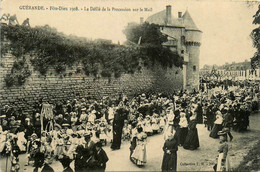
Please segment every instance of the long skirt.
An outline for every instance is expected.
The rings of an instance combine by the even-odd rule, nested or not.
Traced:
[[[202,113],[198,113],[197,116],[197,120],[198,124],[202,124],[203,122],[203,118]]]
[[[192,130],[190,130],[189,129],[188,134],[185,140],[184,145],[183,144],[184,149],[188,149],[193,150],[197,149],[199,146],[199,141],[197,128],[196,128]]]
[[[184,128],[180,128],[179,139],[179,143],[182,147],[184,143],[188,134],[188,128],[186,127]]]
[[[217,167],[217,171],[230,171],[230,167],[229,156],[227,155],[225,160],[223,163],[222,161],[224,154],[222,153],[220,153],[218,157]]]
[[[146,147],[145,145],[137,145],[131,157],[136,165],[143,165],[147,162]]]
[[[162,171],[176,171],[177,169],[177,152],[173,153],[170,154],[164,153],[162,164]]]
[[[223,126],[222,128],[222,124],[214,124],[214,126],[209,136],[213,138],[219,138],[218,132],[222,130]]]

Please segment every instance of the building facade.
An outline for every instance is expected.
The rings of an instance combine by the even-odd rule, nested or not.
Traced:
[[[205,66],[201,69],[200,70],[200,76],[205,78],[206,76],[215,77],[209,79],[223,80],[227,80],[225,79],[232,80],[238,80],[242,81],[247,80],[256,81],[260,81],[260,70],[259,68],[255,69],[252,69],[251,64],[249,61],[244,61],[244,62],[228,64],[228,63],[224,65],[220,66],[212,66],[214,67],[209,66]],[[216,75],[211,75],[214,73]]]
[[[194,22],[188,10],[183,14],[181,12],[175,13],[179,16],[177,18],[172,15],[172,6],[168,5],[165,10],[159,12],[147,18],[146,22],[155,24],[159,25],[162,33],[168,36],[168,42],[166,42],[162,45],[169,47],[172,51],[176,52],[183,57],[184,61],[183,70],[183,89],[199,89],[199,60],[201,40],[202,31],[200,31]]]

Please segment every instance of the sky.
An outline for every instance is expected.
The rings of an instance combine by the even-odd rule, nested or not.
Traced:
[[[173,0],[169,1],[151,0],[96,0],[94,1],[88,0],[1,0],[1,16],[5,13],[16,14],[19,24],[29,17],[31,26],[43,26],[47,24],[52,27],[55,27],[59,31],[69,35],[72,34],[77,36],[95,39],[100,38],[112,40],[116,44],[119,40],[122,44],[126,39],[122,31],[128,22],[139,22],[141,17],[146,18],[155,13],[164,10],[167,4],[172,6],[172,15],[177,17],[179,11],[184,13],[187,9],[199,29],[203,32],[202,37],[200,51],[200,69],[206,64],[211,65],[221,65],[226,63],[239,62],[250,60],[256,50],[253,48],[250,33],[257,26],[252,24],[253,17],[258,7],[257,3],[253,3],[250,7],[245,1],[229,0]],[[29,6],[43,6],[49,10],[24,10],[20,7]],[[112,11],[84,11],[84,7],[89,9],[110,8]],[[122,8],[120,9],[130,8],[132,11],[114,11],[111,8]],[[50,10],[51,6],[56,7],[67,8],[67,11],[63,10]],[[80,11],[70,11],[70,7],[78,7]],[[140,11],[141,7],[151,9],[148,11]],[[133,11],[134,9],[139,9],[139,11]]]

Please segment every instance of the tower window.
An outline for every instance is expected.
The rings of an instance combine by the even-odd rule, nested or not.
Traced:
[[[196,66],[193,66],[193,71],[196,71]]]
[[[181,50],[181,54],[184,54],[184,50]]]

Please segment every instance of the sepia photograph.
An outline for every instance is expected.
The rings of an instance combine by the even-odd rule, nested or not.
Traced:
[[[97,171],[234,171],[260,171],[260,166],[260,37],[260,1],[253,0],[42,0],[0,0],[0,172],[74,172]]]

